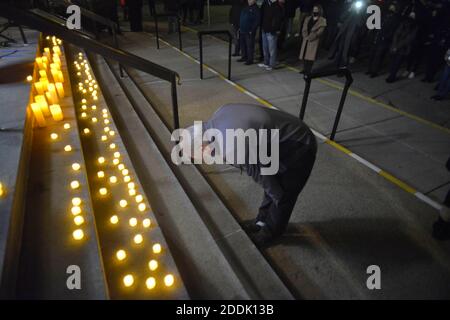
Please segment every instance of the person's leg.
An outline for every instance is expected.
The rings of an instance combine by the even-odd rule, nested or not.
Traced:
[[[388,82],[394,82],[397,78],[397,74],[401,66],[402,62],[404,58],[402,55],[398,54],[394,54],[392,57],[392,60],[390,70],[390,74],[388,78],[385,80]]]
[[[278,236],[282,234],[287,227],[290,218],[298,197],[306,184],[311,173],[315,160],[316,148],[312,147],[304,156],[299,167],[295,169],[291,169],[280,175],[278,180],[282,188],[285,192],[277,206],[273,203],[269,208],[268,213],[265,217],[265,222],[272,236]]]
[[[241,62],[247,61],[248,57],[247,35],[249,34],[240,32],[239,36],[240,40],[241,54],[242,52],[241,57],[238,61]]]
[[[247,36],[247,60],[246,64],[248,65],[253,64],[254,57],[255,41],[255,35],[253,32],[252,34],[248,33]]]
[[[439,83],[437,95],[440,98],[445,98],[450,92],[450,66],[447,65],[444,70]]]
[[[269,58],[270,58],[269,48],[268,37],[269,34],[263,31],[262,34],[262,43],[263,49],[264,65],[269,66],[270,62]]]
[[[269,56],[270,56],[269,60],[269,64],[270,68],[274,68],[276,66],[277,60],[277,38],[278,38],[277,34],[268,34],[268,42]]]
[[[267,216],[269,211],[268,211],[271,206],[273,205],[273,201],[271,197],[268,195],[266,191],[264,191],[263,200],[259,208],[258,214],[255,220],[255,222],[262,221],[260,222],[265,222]]]
[[[231,29],[231,33],[233,37],[234,49],[234,50],[233,56],[238,56],[241,51],[241,47],[239,37],[239,33],[238,29],[234,26],[232,24]]]
[[[303,63],[304,68],[303,71],[304,74],[308,74],[311,73],[314,62],[315,61],[308,60],[304,60]]]

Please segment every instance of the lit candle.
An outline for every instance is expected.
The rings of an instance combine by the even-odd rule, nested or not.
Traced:
[[[40,71],[39,69],[39,73],[40,77],[45,78],[47,78],[47,74],[45,70],[41,69]]]
[[[39,68],[40,69],[44,69],[43,64],[43,62],[42,57],[37,57],[35,60]]]
[[[59,46],[53,46],[53,48],[52,48],[54,53],[58,54],[59,56],[61,53],[61,51]]]
[[[121,249],[116,252],[116,256],[119,261],[121,261],[125,259],[127,255],[125,250]]]
[[[44,116],[40,107],[38,103],[32,103],[31,106],[31,108],[37,123],[39,127],[45,127],[46,125],[45,117]]]
[[[54,104],[50,105],[50,111],[52,116],[55,121],[59,121],[63,120],[63,114],[61,108],[59,104]]]
[[[45,98],[46,97],[48,102],[51,104],[55,104],[59,101],[55,101],[53,96],[51,92],[47,91],[45,94]]]
[[[54,104],[58,103],[59,99],[58,100],[58,95],[56,89],[55,84],[51,83],[48,86],[48,92],[50,92],[53,103]]]
[[[125,276],[124,275],[123,282],[126,287],[128,287],[132,286],[134,282],[134,278],[133,275],[129,274]]]
[[[0,197],[4,196],[6,192],[5,191],[4,187],[3,186],[1,182],[0,184]]]
[[[174,283],[174,279],[173,275],[169,274],[164,277],[164,282],[167,287],[169,287],[173,285]]]
[[[48,88],[48,86],[49,82],[47,78],[40,78],[40,82],[41,82],[44,90],[45,92]]]
[[[58,72],[58,82],[59,82],[63,83],[64,81],[64,79],[62,71],[58,71],[57,74]]]
[[[63,86],[61,82],[56,82],[55,85],[59,98],[63,98],[65,95]]]
[[[156,284],[156,279],[153,277],[148,277],[146,281],[146,285],[147,289],[151,290],[151,289],[155,288]]]
[[[75,240],[79,240],[83,239],[84,235],[84,234],[83,230],[79,229],[78,229],[73,232],[73,237]]]
[[[36,95],[35,97],[35,101],[39,106],[41,110],[45,117],[50,115],[50,113],[47,102],[44,96],[45,95]]]
[[[43,95],[44,93],[43,83],[39,81],[34,83],[34,86],[39,95]]]
[[[50,71],[55,82],[61,82],[63,81],[59,81],[58,76],[58,72],[60,71],[56,70],[58,69],[52,68]]]

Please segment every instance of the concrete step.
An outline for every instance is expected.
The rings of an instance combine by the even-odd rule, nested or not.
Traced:
[[[64,85],[65,97],[58,100],[65,119],[57,122],[47,117],[45,127],[33,127],[32,132],[32,140],[26,141],[24,147],[31,147],[31,158],[28,169],[30,173],[27,177],[27,194],[21,201],[26,207],[20,251],[15,252],[16,257],[20,258],[17,279],[16,297],[22,299],[107,299],[109,295],[105,279],[97,232],[86,171],[86,166],[80,140],[78,127],[75,115],[70,81],[64,56],[61,55],[62,69],[65,80]],[[70,288],[67,283],[74,270],[80,271],[81,290]],[[77,213],[77,217],[83,217],[83,221],[75,223],[75,216],[72,210],[74,198],[79,198],[81,213]],[[77,240],[74,236],[75,230],[82,231],[82,237]],[[79,187],[72,188],[72,181],[78,181]],[[28,110],[28,118],[32,124],[32,113]],[[13,221],[14,228],[19,228],[17,221]],[[35,67],[34,80],[39,76]],[[42,38],[43,43],[41,47],[48,46]],[[58,136],[51,137],[54,133]],[[70,145],[70,150],[65,148]],[[78,163],[78,168],[74,167]]]
[[[127,77],[123,79],[119,79],[128,97],[144,124],[152,134],[152,138],[156,143],[162,155],[194,207],[197,215],[196,219],[200,218],[202,223],[217,244],[218,248],[232,269],[238,280],[245,289],[251,299],[288,299],[293,297],[261,254],[253,244],[214,191],[200,173],[194,166],[174,166],[170,158],[172,144],[170,140],[170,132],[155,112],[152,106],[144,96],[145,92],[141,92],[136,84],[132,81],[132,77]],[[139,144],[144,146],[143,134],[139,134]],[[186,232],[196,232],[191,229],[186,229]],[[208,251],[214,249],[209,247]],[[117,70],[114,71],[117,77]]]
[[[77,116],[80,125],[83,150],[87,160],[86,167],[92,192],[92,199],[101,247],[101,253],[105,262],[105,276],[108,282],[111,299],[188,299],[189,297],[157,220],[153,208],[153,204],[145,195],[138,175],[128,155],[127,150],[121,137],[123,133],[114,120],[102,94],[101,86],[96,88],[91,82],[89,90],[77,90],[75,96]],[[87,80],[97,81],[82,51],[71,45],[67,53],[71,61],[77,60],[78,65],[71,63],[71,73],[76,83],[83,83]],[[78,76],[77,67],[82,63],[82,72]],[[173,278],[173,284],[167,284],[167,277]],[[127,285],[125,281],[126,277],[134,280]],[[155,251],[155,246],[161,248]],[[118,258],[121,251],[122,258]]]

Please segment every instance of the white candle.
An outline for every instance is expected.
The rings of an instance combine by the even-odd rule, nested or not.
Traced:
[[[40,95],[44,94],[44,90],[43,85],[40,81],[36,82],[35,81],[34,86],[35,88],[39,95]]]
[[[50,99],[49,99],[52,104],[57,104],[59,101],[55,86],[53,83],[50,83],[48,86],[48,93],[50,93]]]
[[[61,82],[56,82],[55,85],[57,92],[59,97],[62,98],[65,96],[63,85]]]
[[[31,108],[39,127],[45,127],[46,123],[44,116],[40,107],[38,103],[31,103]]]
[[[59,104],[54,104],[50,105],[50,111],[52,116],[55,121],[59,121],[63,120],[63,114],[61,108]]]
[[[50,113],[47,102],[44,96],[45,95],[36,95],[35,97],[35,101],[39,106],[41,110],[45,117],[50,115]]]

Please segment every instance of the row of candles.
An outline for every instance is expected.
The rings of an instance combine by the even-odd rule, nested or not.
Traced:
[[[62,55],[60,46],[63,42],[55,37],[46,36],[47,43],[52,44],[52,49],[53,55],[48,47],[44,48],[43,56],[36,58],[37,73],[40,76],[39,81],[33,83],[34,90],[37,94],[33,97],[35,102],[31,104],[32,111],[39,126],[46,126],[46,121],[45,117],[52,117],[54,121],[62,121],[64,117],[60,105],[58,104],[59,100],[65,96],[63,87],[64,77],[61,68],[61,61]],[[76,227],[72,234],[73,239],[77,241],[84,239],[85,234],[81,226],[85,224],[85,220],[82,214],[82,199],[77,195],[71,199],[70,207],[70,211],[73,218],[73,222]],[[72,180],[69,184],[70,189],[74,191],[78,191],[82,188],[79,180]],[[81,171],[81,164],[75,162],[70,165],[73,173],[78,175]],[[52,132],[49,137],[53,141],[57,141],[63,139],[57,133]],[[64,134],[69,131],[72,127],[68,121],[62,125]],[[68,144],[64,146],[64,152],[69,153],[73,151],[72,146]],[[50,72],[54,82],[50,82],[47,72],[49,63],[50,61]]]
[[[64,87],[64,77],[61,68],[61,47],[62,41],[54,37],[47,36],[46,39],[51,45],[51,47],[45,47],[41,56],[35,58],[35,79],[31,75],[27,77],[27,81],[33,84],[33,101],[30,106],[39,127],[45,127],[47,124],[46,118],[51,118],[55,121],[62,121],[64,117],[59,102],[65,96]]]
[[[116,132],[109,127],[111,120],[107,109],[105,108],[100,111],[94,103],[98,100],[98,86],[90,71],[89,65],[81,51],[74,62],[79,80],[78,87],[81,96],[80,117],[82,121],[89,121],[94,127],[92,131],[86,126],[82,130],[82,134],[87,137],[93,137],[93,133],[97,132],[101,130],[99,137],[101,142],[107,145],[104,147],[113,154],[110,158],[102,155],[97,158],[97,165],[100,167],[96,177],[102,181],[108,181],[111,187],[116,186],[125,185],[128,194],[117,202],[119,213],[130,206],[130,202],[125,197],[130,198],[136,203],[137,212],[144,215],[148,209],[143,196],[138,193],[136,183],[134,183],[129,169],[125,165],[122,160],[122,156],[118,146],[115,142]],[[144,230],[149,228],[152,224],[150,218],[142,218],[141,223],[138,218],[133,216],[128,219],[127,225],[131,228],[136,228],[141,225]],[[122,277],[122,282],[124,286],[129,288],[135,286],[136,279],[136,275],[132,273],[127,273]],[[116,262],[122,263],[128,259],[129,252],[123,248],[117,248],[115,255]],[[150,290],[157,286],[157,281],[154,276],[146,277],[145,284],[146,288]],[[133,237],[132,242],[137,246],[142,246],[144,241],[144,233],[136,233]],[[111,225],[120,227],[122,218],[118,214],[114,214],[108,219]],[[163,279],[164,285],[170,288],[174,283],[175,279],[172,274],[166,274]],[[108,189],[105,185],[98,189],[98,196],[105,200],[109,193]],[[151,259],[147,266],[150,271],[156,271],[159,267],[159,262],[155,259]],[[112,164],[113,169],[117,170],[118,174],[107,177],[105,173],[106,165]],[[163,249],[160,243],[156,243],[152,245],[152,253],[155,255],[161,254]],[[118,181],[120,176],[122,176],[122,182]],[[99,128],[102,122],[103,126]]]

